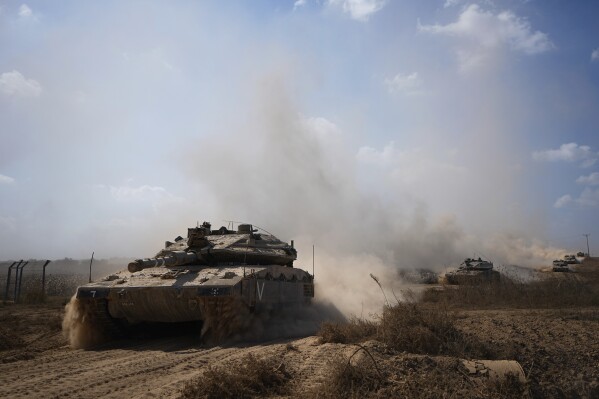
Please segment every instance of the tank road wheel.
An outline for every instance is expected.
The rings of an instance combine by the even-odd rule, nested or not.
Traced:
[[[203,323],[201,335],[209,341],[216,343],[222,342],[226,338],[246,329],[250,325],[251,321],[250,307],[241,300],[237,298],[225,297],[215,298],[217,297],[203,297],[199,299],[203,317]]]

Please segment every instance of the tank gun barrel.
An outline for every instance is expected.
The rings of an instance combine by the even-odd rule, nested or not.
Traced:
[[[143,259],[137,259],[129,263],[128,268],[129,272],[133,273],[147,268],[165,266],[179,266],[193,263],[199,260],[202,256],[192,251],[187,252],[185,251],[172,251],[167,256]]]

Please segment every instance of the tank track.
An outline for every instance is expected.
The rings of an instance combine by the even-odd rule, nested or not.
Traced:
[[[104,334],[106,339],[118,338],[124,336],[124,330],[117,320],[110,316],[108,309],[108,303],[106,299],[97,299],[93,301],[91,308],[91,313],[94,321],[94,325]]]

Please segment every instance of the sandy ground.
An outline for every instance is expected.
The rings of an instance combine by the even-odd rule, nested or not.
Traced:
[[[217,366],[240,360],[250,353],[258,357],[279,357],[292,375],[297,390],[304,390],[317,385],[326,375],[329,360],[338,355],[347,357],[356,348],[352,345],[332,344],[320,345],[316,337],[273,341],[257,344],[206,347],[195,336],[188,333],[177,336],[123,340],[92,350],[76,350],[69,348],[60,331],[61,306],[8,305],[0,308],[1,335],[4,348],[0,353],[0,397],[14,398],[89,397],[177,397],[185,383],[198,375],[209,365]],[[574,397],[579,393],[592,395],[599,385],[599,309],[553,309],[548,310],[476,310],[460,312],[458,324],[460,329],[494,345],[506,358],[519,360],[530,380],[533,396]],[[407,354],[386,355],[384,351],[372,350],[381,362],[406,363],[411,355]]]
[[[357,348],[353,345],[321,344],[315,336],[296,339],[281,339],[267,342],[214,346],[204,345],[193,330],[165,337],[147,337],[117,341],[91,350],[76,350],[69,347],[60,329],[65,307],[61,301],[40,305],[0,305],[0,397],[17,398],[178,397],[185,383],[200,375],[207,366],[220,366],[243,360],[248,355],[280,359],[292,376],[293,392],[301,392],[317,386],[327,376],[331,359],[341,356],[346,358]],[[528,378],[532,397],[599,397],[599,308],[579,309],[523,309],[459,310],[457,325],[459,329],[493,346],[503,359],[519,360]],[[409,384],[411,378],[436,378],[441,367],[456,367],[445,358],[386,352],[380,345],[373,344],[369,347],[380,365],[388,370],[395,367],[398,381]],[[446,383],[468,387],[468,381],[451,379]]]

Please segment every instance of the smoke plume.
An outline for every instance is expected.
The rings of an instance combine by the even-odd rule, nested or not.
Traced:
[[[378,277],[386,290],[401,290],[401,282],[397,273],[399,269],[422,268],[441,271],[452,265],[457,265],[467,256],[485,256],[496,262],[508,262],[534,266],[548,261],[560,252],[528,239],[509,236],[488,226],[486,235],[470,234],[463,229],[451,208],[443,215],[430,215],[428,203],[417,199],[418,192],[408,196],[399,189],[386,186],[387,180],[361,182],[356,150],[349,145],[350,138],[328,119],[304,117],[291,100],[281,78],[263,82],[254,112],[240,125],[228,133],[203,139],[198,147],[208,149],[190,165],[194,178],[212,198],[223,219],[234,218],[264,227],[283,239],[294,239],[299,250],[298,266],[311,272],[312,244],[316,247],[316,297],[333,303],[346,313],[363,314],[380,308],[384,298],[369,273]]]

